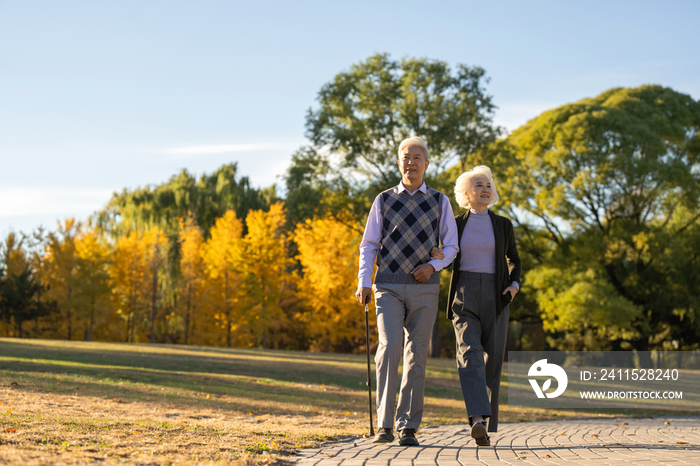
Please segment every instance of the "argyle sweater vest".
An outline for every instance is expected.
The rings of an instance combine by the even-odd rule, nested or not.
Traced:
[[[419,191],[411,195],[406,191],[398,192],[398,186],[380,193],[380,205],[383,218],[381,245],[377,260],[377,271],[374,282],[379,283],[406,284],[421,284],[409,273],[417,266],[427,263],[430,259],[430,250],[439,245],[439,224],[442,213],[442,193],[428,187],[425,194]],[[425,284],[439,284],[439,274],[435,272]]]

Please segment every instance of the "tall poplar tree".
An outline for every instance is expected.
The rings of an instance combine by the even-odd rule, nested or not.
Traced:
[[[117,246],[109,270],[113,296],[118,313],[126,323],[125,342],[135,342],[135,332],[137,321],[143,317],[139,310],[145,309],[143,291],[147,286],[145,279],[147,275],[146,246],[138,232],[132,231],[131,233],[118,239]]]
[[[226,346],[231,347],[234,315],[237,323],[241,315],[241,301],[243,297],[241,291],[241,285],[243,278],[243,257],[244,247],[242,237],[243,225],[233,210],[229,210],[221,217],[217,219],[210,231],[210,237],[204,247],[204,261],[207,272],[211,281],[210,285],[214,294],[216,304],[220,312],[215,316],[224,332]]]
[[[179,241],[180,245],[180,271],[182,276],[181,299],[184,309],[184,344],[189,344],[192,332],[194,334],[197,313],[201,304],[205,278],[203,255],[204,251],[204,239],[200,228],[190,219],[185,220],[180,219]]]
[[[76,291],[78,284],[76,276],[77,268],[76,237],[80,231],[81,225],[73,217],[58,223],[58,230],[48,234],[45,250],[45,256],[42,262],[42,280],[48,288],[47,297],[56,301],[62,314],[61,327],[65,332],[62,336],[69,340],[74,339],[77,322],[77,302]]]
[[[287,235],[285,229],[285,212],[283,203],[274,203],[267,212],[262,210],[250,211],[246,219],[247,233],[244,239],[245,251],[244,267],[247,307],[245,319],[253,333],[256,343],[264,349],[268,348],[270,330],[283,325],[284,314],[279,304],[283,294],[283,282],[288,280],[287,267],[292,263],[287,257]]]
[[[95,324],[101,313],[106,312],[110,296],[108,265],[110,255],[110,251],[107,245],[100,241],[99,237],[93,229],[81,233],[75,241],[77,261],[76,274],[76,279],[78,295],[78,304],[83,310],[87,317],[87,324],[86,341],[92,341]]]
[[[162,294],[160,289],[164,278],[165,270],[164,264],[167,256],[168,240],[163,230],[157,226],[153,226],[142,234],[143,248],[145,252],[146,272],[146,282],[150,312],[148,313],[150,342],[155,344],[155,329],[156,321],[161,302]]]

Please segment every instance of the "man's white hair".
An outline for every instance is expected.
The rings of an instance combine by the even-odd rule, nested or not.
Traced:
[[[466,192],[473,186],[473,177],[480,175],[485,175],[488,179],[491,185],[493,194],[490,202],[489,207],[497,203],[499,199],[497,192],[496,184],[493,179],[492,173],[489,167],[481,165],[475,167],[471,170],[466,172],[459,176],[456,182],[454,190],[456,201],[462,208],[469,209],[471,206]]]
[[[420,137],[414,136],[416,137],[411,137],[403,140],[400,144],[398,151],[398,158],[401,158],[402,154],[402,151],[405,146],[412,145],[417,145],[421,147],[424,151],[427,161],[429,153],[426,141]]]

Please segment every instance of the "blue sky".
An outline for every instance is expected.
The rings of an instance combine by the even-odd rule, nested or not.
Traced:
[[[612,87],[658,83],[700,99],[700,1],[645,2],[477,1],[345,1],[99,1],[0,1],[0,235],[6,235],[11,229],[27,232],[41,224],[52,229],[57,219],[72,216],[83,219],[106,203],[113,191],[162,182],[184,167],[197,174],[212,171],[225,162],[238,161],[240,172],[258,186],[272,185],[285,170],[293,151],[304,143],[304,120],[321,86],[350,65],[381,51],[396,57],[414,56],[482,66],[491,80],[487,88],[498,107],[496,122],[511,130],[549,108],[598,94]]]

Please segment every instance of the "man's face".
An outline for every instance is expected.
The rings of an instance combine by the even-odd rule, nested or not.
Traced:
[[[421,183],[424,175],[429,165],[426,155],[422,147],[418,145],[408,145],[403,148],[399,158],[398,163],[404,183],[407,184]]]

